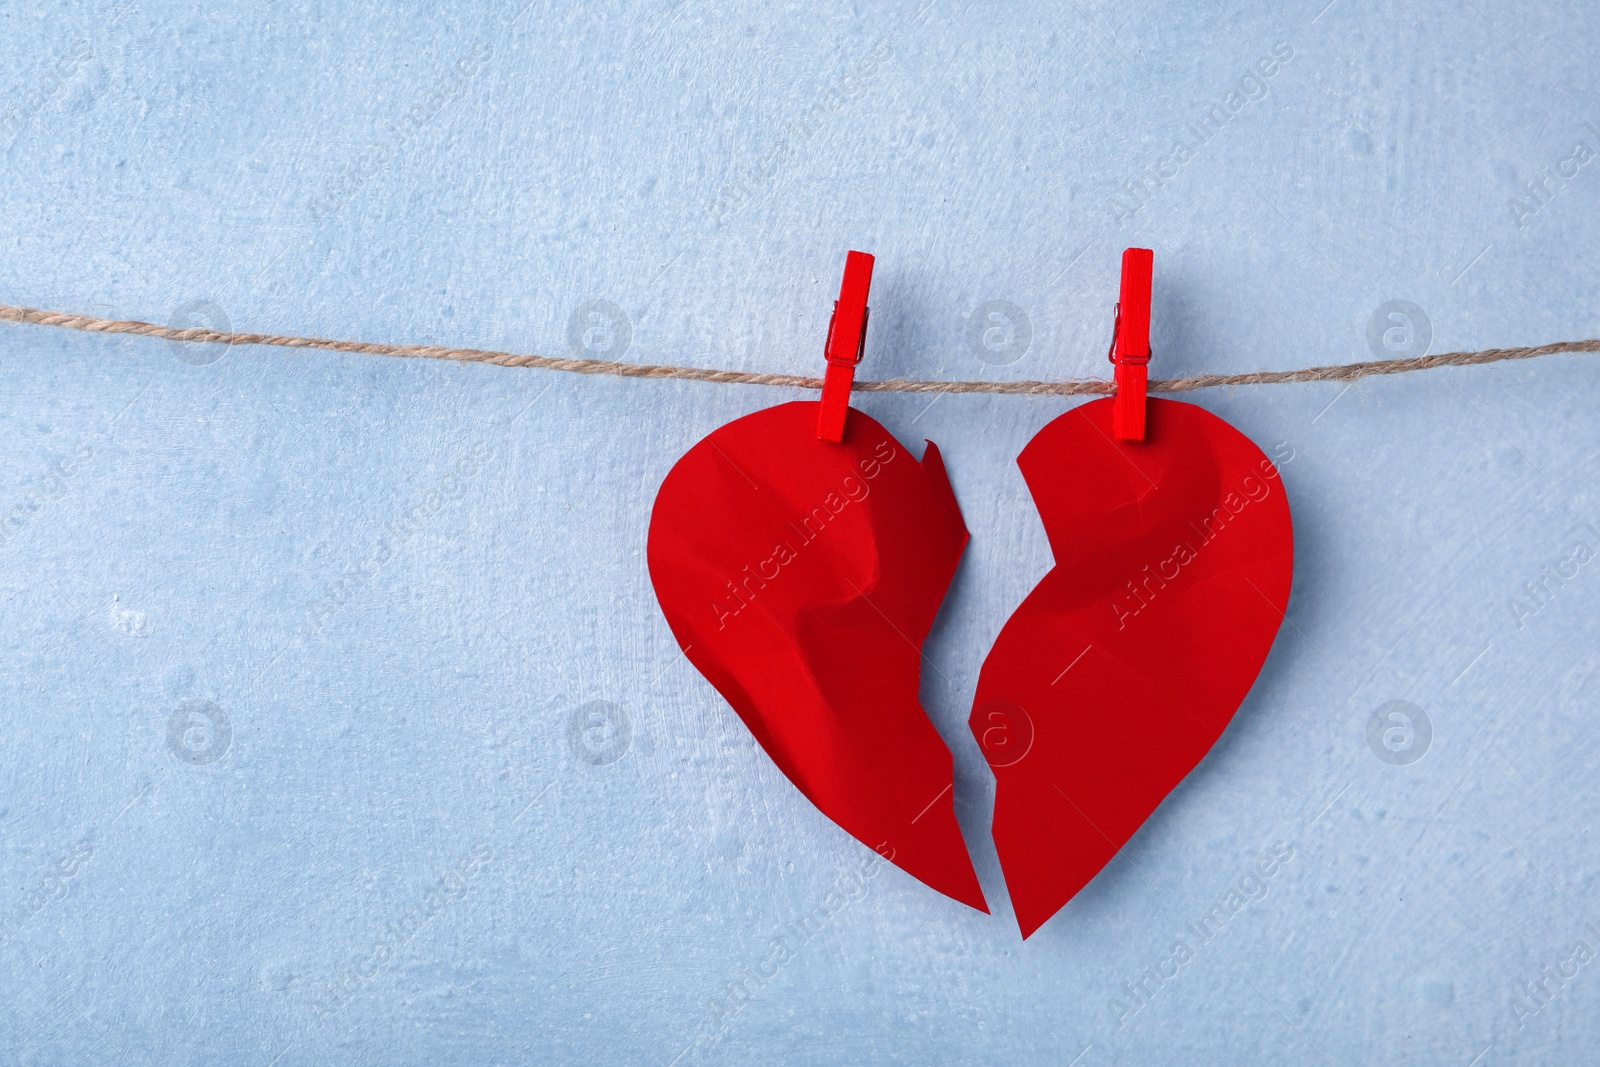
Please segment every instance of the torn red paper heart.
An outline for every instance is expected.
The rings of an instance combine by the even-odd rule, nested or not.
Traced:
[[[1113,441],[1111,398],[1084,404],[1045,426],[1017,459],[1043,521],[1056,564],[1007,621],[983,666],[969,723],[998,780],[992,833],[1022,936],[1029,936],[1097,874],[1211,748],[1253,684],[1283,620],[1292,581],[1291,515],[1277,470],[1254,444],[1223,420],[1194,405],[1149,399],[1144,442]]]
[[[938,450],[930,441],[920,464],[879,423],[852,409],[841,443],[818,440],[818,402],[795,402],[757,412],[719,428],[690,449],[669,472],[655,501],[648,538],[648,563],[654,589],[673,634],[691,662],[729,702],[780,769],[822,812],[863,843],[936,890],[987,912],[953,809],[951,754],[918,703],[922,648],[968,538]]]

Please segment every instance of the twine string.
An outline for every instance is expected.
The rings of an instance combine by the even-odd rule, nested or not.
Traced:
[[[130,320],[117,320],[0,304],[0,320],[96,333],[147,336],[178,342],[276,346],[405,358],[425,358],[632,378],[666,379],[821,390],[824,379],[815,377],[532,355],[481,349],[392,344],[212,330],[204,327],[177,328]],[[1178,393],[1214,387],[1332,381],[1351,382],[1370,376],[1398,374],[1449,366],[1471,366],[1559,354],[1600,352],[1600,338],[1527,347],[1502,348],[1303,368],[1296,370],[1204,375],[1149,381],[1149,392]],[[1070,396],[1114,394],[1114,383],[1108,379],[1064,379],[1053,381],[946,381],[898,378],[855,382],[853,389],[864,392],[967,393]]]

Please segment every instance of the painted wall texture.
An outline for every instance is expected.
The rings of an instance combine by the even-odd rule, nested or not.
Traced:
[[[1290,612],[1262,676],[1218,746],[1097,880],[1026,944],[1016,937],[988,830],[994,781],[965,723],[981,659],[1009,613],[1051,564],[1014,456],[1068,402],[1032,397],[863,395],[856,402],[907,443],[939,442],[973,537],[930,643],[922,698],[955,755],[955,803],[995,917],[969,912],[883,864],[808,806],[671,642],[642,557],[652,496],[675,458],[718,424],[800,393],[258,348],[200,348],[6,325],[0,346],[0,1064],[837,1064],[1584,1064],[1600,1040],[1599,788],[1600,427],[1595,357],[1570,356],[1337,385],[1272,386],[1191,395],[1281,459],[1298,541]],[[878,256],[864,377],[1019,378],[1102,376],[1121,249],[1155,249],[1154,375],[1259,370],[1599,335],[1600,10],[1585,2],[1024,3],[361,5],[16,0],[0,17],[0,302],[162,322],[814,375],[846,248]]]

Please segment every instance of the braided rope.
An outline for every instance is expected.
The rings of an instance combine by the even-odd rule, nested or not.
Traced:
[[[202,327],[181,329],[132,320],[116,320],[0,304],[0,320],[96,333],[150,336],[177,342],[275,346],[407,358],[428,358],[584,374],[786,387],[820,390],[824,379],[815,377],[527,355],[491,350],[333,340],[291,336],[217,331]],[[1400,374],[1448,366],[1470,366],[1558,354],[1600,352],[1600,338],[1530,347],[1503,348],[1304,368],[1300,370],[1201,375],[1149,382],[1150,392],[1177,393],[1215,387],[1325,381],[1354,381],[1368,376]],[[1113,394],[1115,385],[1108,379],[1003,382],[902,379],[856,382],[853,389],[864,392],[969,393],[1069,396]]]

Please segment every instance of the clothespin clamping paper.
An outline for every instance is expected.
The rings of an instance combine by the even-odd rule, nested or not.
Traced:
[[[856,367],[862,358],[869,310],[867,303],[874,263],[873,255],[853,250],[848,252],[839,298],[836,302],[825,350],[826,368],[817,428],[818,439],[838,443],[842,439]]]
[[[1113,435],[1118,441],[1144,441],[1148,364],[1151,353],[1149,343],[1153,254],[1150,249],[1130,248],[1123,253],[1120,294],[1109,360],[1113,363],[1116,388],[1113,415]]]

